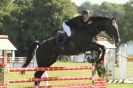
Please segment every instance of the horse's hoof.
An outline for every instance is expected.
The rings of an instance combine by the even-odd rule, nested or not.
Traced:
[[[39,82],[35,82],[35,86],[39,86],[40,83]]]
[[[23,75],[25,74],[25,71],[21,71],[20,74]]]

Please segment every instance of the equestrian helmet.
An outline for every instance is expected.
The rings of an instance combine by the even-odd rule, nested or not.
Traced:
[[[84,14],[90,15],[90,11],[88,10],[83,10],[82,12],[82,16]]]

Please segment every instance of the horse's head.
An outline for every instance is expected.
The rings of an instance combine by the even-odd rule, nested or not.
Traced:
[[[111,38],[115,40],[115,44],[116,43],[120,41],[120,37],[118,29],[118,26],[116,22],[116,18],[112,17],[114,18],[110,19],[109,20],[106,24],[106,28],[105,31]]]

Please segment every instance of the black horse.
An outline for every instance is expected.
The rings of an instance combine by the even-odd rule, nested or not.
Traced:
[[[92,22],[92,23],[87,25],[86,29],[84,29],[76,30],[76,36],[75,36],[65,44],[64,49],[64,51],[62,53],[64,55],[75,55],[81,53],[85,53],[83,52],[94,50],[98,52],[97,57],[96,56],[94,60],[96,60],[98,62],[102,61],[104,58],[105,51],[105,47],[102,45],[98,44],[94,42],[93,43],[93,38],[102,31],[105,31],[111,38],[115,40],[116,44],[118,42],[120,38],[119,35],[118,28],[116,23],[116,19],[115,18],[97,17],[92,17],[90,18]],[[56,62],[57,58],[60,54],[60,52],[57,51],[60,50],[56,47],[58,46],[57,41],[57,37],[55,37],[47,40],[41,43],[36,42],[31,45],[28,50],[27,59],[22,68],[27,67],[27,66],[30,62],[33,57],[33,56],[36,52],[36,58],[38,66],[39,67],[48,67],[52,65],[52,64]],[[36,79],[37,78],[41,78],[41,77],[44,72],[45,71],[36,71],[34,75]],[[39,82],[35,82],[35,85],[39,85],[41,83]],[[38,47],[37,49],[37,45],[39,45]]]

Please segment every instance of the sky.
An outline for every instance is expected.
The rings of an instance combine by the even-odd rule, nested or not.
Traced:
[[[130,0],[70,0],[73,2],[77,5],[79,6],[80,5],[86,1],[89,1],[93,4],[102,4],[100,3],[107,1],[105,2],[110,2],[114,3],[123,4],[127,2],[128,1]]]

